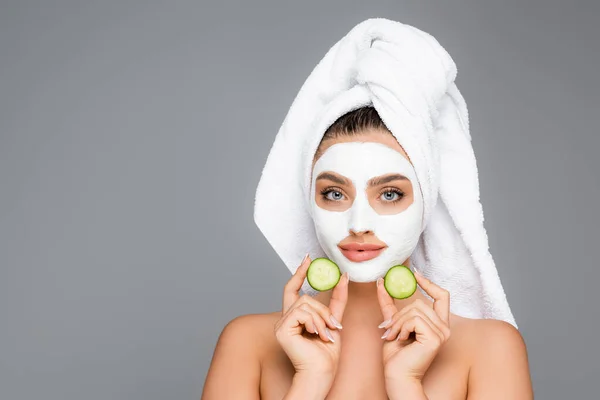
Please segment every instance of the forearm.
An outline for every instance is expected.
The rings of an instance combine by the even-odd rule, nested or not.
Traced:
[[[428,398],[425,394],[421,381],[415,380],[408,380],[400,380],[392,381],[386,380],[386,389],[389,400],[397,400],[401,399],[406,400],[428,400]]]
[[[282,400],[324,400],[326,397],[331,387],[332,380],[324,376],[312,376],[296,374],[293,379],[292,384],[288,392]]]

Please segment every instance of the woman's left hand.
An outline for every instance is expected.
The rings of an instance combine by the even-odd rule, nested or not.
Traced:
[[[420,382],[440,349],[450,337],[449,319],[450,309],[450,300],[448,291],[438,286],[420,274],[415,274],[418,283],[434,300],[433,307],[420,299],[416,300],[399,311],[396,306],[393,299],[386,291],[381,278],[377,281],[377,290],[380,307],[385,321],[379,327],[388,329],[384,334],[383,359],[386,384],[397,382]],[[414,331],[414,339],[410,336]]]

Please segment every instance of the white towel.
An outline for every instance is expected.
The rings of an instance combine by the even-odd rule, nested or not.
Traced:
[[[288,268],[293,274],[308,251],[312,258],[327,257],[319,244],[308,209],[312,163],[313,156],[326,129],[343,114],[361,107],[372,105],[408,155],[414,167],[424,199],[424,228],[418,245],[410,258],[413,268],[450,292],[452,313],[469,318],[492,318],[506,321],[517,327],[490,252],[479,195],[478,173],[470,136],[467,106],[455,83],[457,68],[452,58],[433,36],[412,26],[383,18],[371,18],[360,23],[332,47],[314,69],[301,88],[276,136],[265,165],[256,191],[254,217],[256,224]],[[305,281],[302,291],[312,295],[316,293]]]

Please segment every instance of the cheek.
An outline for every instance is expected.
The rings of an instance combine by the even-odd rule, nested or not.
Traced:
[[[377,219],[378,221],[378,227],[380,230],[380,234],[385,236],[388,240],[391,238],[396,238],[403,241],[407,240],[411,242],[420,235],[421,231],[422,208],[418,202],[412,204],[404,209],[403,211],[392,215],[379,215]]]
[[[339,241],[346,237],[348,233],[349,215],[349,211],[339,212],[329,211],[315,206],[313,217],[315,228],[319,237],[322,239],[327,240]]]

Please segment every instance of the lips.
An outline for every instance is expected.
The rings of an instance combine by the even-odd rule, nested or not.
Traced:
[[[375,258],[385,250],[386,246],[379,245],[375,244],[363,243],[350,243],[342,245],[338,245],[338,247],[344,256],[349,260],[355,262],[360,262],[369,260]]]

